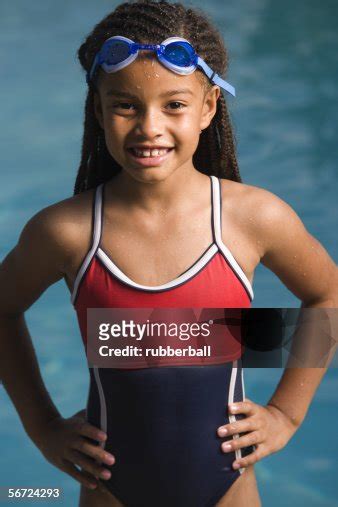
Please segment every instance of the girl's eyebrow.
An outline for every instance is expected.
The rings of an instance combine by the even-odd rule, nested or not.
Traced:
[[[115,89],[111,89],[106,92],[106,96],[111,96],[123,98],[128,98],[137,99],[138,97],[128,92],[113,90]],[[176,89],[168,91],[165,92],[160,95],[160,97],[166,96],[170,96],[178,94],[184,94],[184,93],[188,94],[193,95],[193,91],[187,88],[183,88],[185,89]]]
[[[106,92],[106,96],[112,96],[126,98],[136,98],[135,96],[127,92],[119,91],[112,89],[111,89]]]
[[[193,95],[193,91],[187,88],[183,88],[185,89],[176,89],[169,91],[165,92],[159,96],[170,96],[178,94],[184,94],[184,93],[188,94]]]

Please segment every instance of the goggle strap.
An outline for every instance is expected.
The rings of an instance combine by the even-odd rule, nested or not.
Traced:
[[[236,95],[235,88],[227,82],[221,78],[216,74],[213,80],[214,83],[222,88],[233,96],[236,97]]]
[[[224,80],[214,71],[199,57],[198,56],[198,61],[197,63],[199,67],[201,67],[210,80],[215,84],[219,86],[229,93],[235,97],[236,96],[234,87]]]
[[[97,67],[98,62],[100,53],[97,53],[95,56],[93,63],[91,67],[90,71],[87,72],[86,76],[87,84],[89,84],[92,79]]]

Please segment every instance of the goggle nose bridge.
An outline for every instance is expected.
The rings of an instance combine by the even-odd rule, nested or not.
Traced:
[[[143,44],[137,44],[136,50],[150,50],[155,51],[161,48],[162,47],[161,45]]]

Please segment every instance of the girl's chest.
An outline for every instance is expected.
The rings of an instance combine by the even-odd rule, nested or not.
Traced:
[[[201,224],[192,220],[185,226],[176,227],[164,226],[155,231],[146,231],[141,227],[120,227],[116,224],[106,223],[100,242],[99,248],[128,278],[141,285],[150,286],[159,286],[172,281],[195,265],[201,259],[208,259],[210,253],[215,253],[216,249],[213,229],[206,224]],[[229,219],[225,219],[222,225],[222,239],[224,244],[241,268],[252,286],[253,283],[254,271],[260,259],[259,252],[247,233]],[[67,273],[66,281],[68,286],[72,290],[77,273],[86,254],[85,247],[74,254],[74,259]]]

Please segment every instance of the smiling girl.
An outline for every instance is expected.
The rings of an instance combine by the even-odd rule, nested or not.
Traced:
[[[203,13],[176,3],[144,1],[122,4],[97,24],[78,51],[79,59],[87,75],[88,90],[81,161],[75,185],[74,196],[43,209],[27,223],[15,248],[5,257],[0,270],[1,345],[0,362],[2,380],[31,439],[51,463],[81,483],[80,507],[148,506],[237,507],[261,505],[255,478],[254,463],[284,447],[299,427],[326,369],[286,370],[268,405],[262,407],[245,397],[240,355],[224,355],[222,363],[126,369],[90,369],[90,388],[87,409],[66,420],[60,415],[44,386],[23,314],[50,285],[64,278],[69,289],[85,343],[87,308],[249,308],[253,297],[252,283],[255,269],[260,262],[275,273],[302,302],[303,307],[335,307],[337,302],[337,269],[323,247],[306,230],[294,210],[271,192],[241,183],[225,96],[235,94],[234,88],[224,80],[228,59],[222,38]]]

